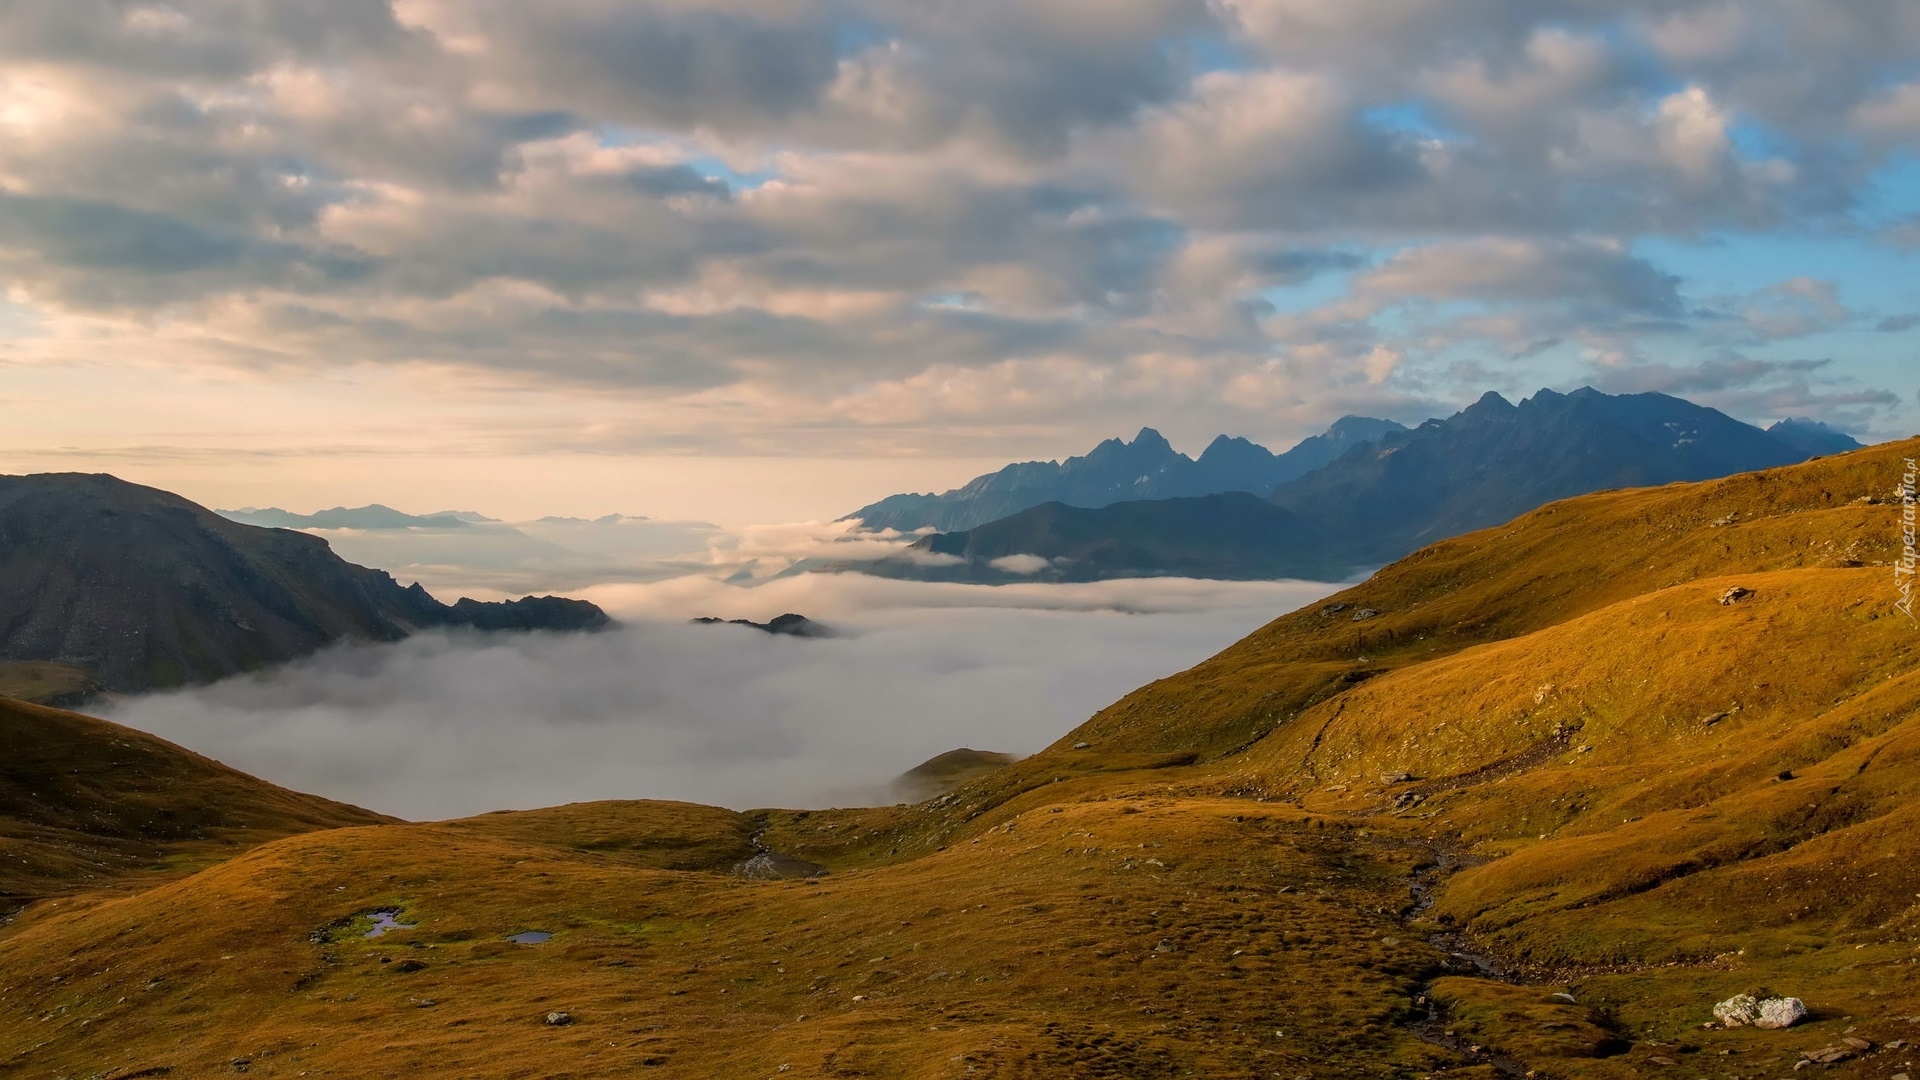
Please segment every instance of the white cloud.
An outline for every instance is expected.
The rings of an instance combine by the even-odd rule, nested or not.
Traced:
[[[815,576],[746,590],[698,578],[600,591],[597,599],[621,598],[629,627],[597,636],[422,637],[394,645],[346,647],[265,675],[116,703],[110,716],[282,784],[416,819],[602,798],[675,798],[747,808],[891,799],[886,782],[932,755],[961,746],[1031,754],[1148,678],[1188,667],[1271,619],[1334,588],[1300,583],[1115,582],[1077,588],[932,586],[848,576]],[[681,620],[694,613],[764,620],[789,609],[825,621],[848,634],[828,641],[778,638],[740,627],[688,626]]]
[[[919,451],[959,432],[985,438],[996,399],[1028,423],[1071,416],[1090,434],[1239,414],[1250,381],[1267,405],[1302,410],[1371,386],[1373,402],[1464,392],[1395,305],[1327,295],[1315,264],[1282,257],[1343,252],[1358,266],[1438,244],[1576,250],[1603,236],[1634,252],[1639,239],[1762,234],[1785,226],[1847,235],[1881,168],[1920,140],[1910,59],[1920,50],[1920,18],[1910,0],[1669,0],[1413,3],[1396,0],[1002,0],[936,5],[889,0],[558,0],[554,3],[349,0],[243,5],[204,0],[132,8],[88,1],[11,4],[0,17],[0,282],[36,327],[7,341],[12,359],[58,366],[101,354],[198,371],[320,371],[379,364],[605,395],[655,439],[784,453],[850,428]],[[1509,358],[1539,339],[1598,340],[1626,355],[1700,330],[1683,320],[1623,329],[1615,296],[1588,305],[1508,290]],[[1164,415],[1139,417],[1148,386],[1170,387]]]
[[[1051,565],[1051,560],[1041,556],[1026,554],[1014,554],[991,560],[989,565],[996,570],[1025,576],[1035,574]]]

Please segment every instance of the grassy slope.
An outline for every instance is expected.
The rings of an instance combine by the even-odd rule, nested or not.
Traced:
[[[29,901],[94,888],[131,875],[140,879],[224,860],[247,847],[300,832],[392,820],[364,810],[281,789],[146,734],[77,714],[0,698],[0,886],[0,916]]]
[[[1783,1076],[1799,1053],[1850,1033],[1881,1045],[1920,1034],[1920,877],[1910,853],[1920,813],[1920,629],[1892,612],[1893,508],[1854,501],[1889,488],[1912,442],[1728,481],[1587,496],[1418,553],[1320,608],[1284,617],[1191,672],[1142,688],[1042,753],[976,780],[942,803],[861,811],[732,813],[677,804],[588,804],[432,825],[394,825],[295,835],[163,886],[26,917],[0,936],[0,1073],[24,1076],[210,1075],[245,1056],[254,1075],[626,1076],[654,1064],[675,1075],[1102,1076],[1495,1076],[1498,1066],[1548,1076]],[[1808,999],[1816,1020],[1795,1032],[1702,1031],[1711,1002],[1761,983]],[[834,869],[818,882],[747,883],[723,872],[756,841]],[[390,904],[417,928],[367,941],[354,916]],[[1912,1051],[1877,1051],[1830,1074],[1885,1077]],[[1493,980],[1446,953],[1460,948],[1492,954],[1514,977]],[[545,946],[513,947],[503,937],[526,928],[556,933]],[[1730,606],[1718,601],[1735,584],[1754,594]],[[1448,1010],[1425,1026],[1424,994]]]

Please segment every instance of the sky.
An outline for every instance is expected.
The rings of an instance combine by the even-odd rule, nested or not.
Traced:
[[[1674,392],[1755,422],[1809,415],[1871,441],[1920,431],[1920,7],[1909,0],[747,0],[21,0],[0,9],[0,471],[107,470],[215,505],[453,507],[512,517],[619,512],[736,523],[834,517],[891,491],[944,489],[1007,460],[1062,457],[1152,424],[1190,453],[1223,431],[1282,447],[1351,412],[1411,421],[1452,412],[1490,388],[1518,398],[1540,387]]]

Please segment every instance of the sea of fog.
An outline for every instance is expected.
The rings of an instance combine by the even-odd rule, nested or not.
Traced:
[[[397,644],[341,646],[268,673],[117,702],[107,715],[276,783],[419,821],[596,799],[679,799],[739,808],[892,802],[891,778],[934,755],[961,746],[1027,755],[1136,687],[1189,667],[1278,616],[1338,587],[1298,582],[1235,583],[1161,579],[1070,585],[963,586],[895,581],[853,574],[811,574],[751,583],[724,573],[683,574],[676,578],[575,588],[623,621],[620,629],[600,634],[422,635]],[[694,616],[765,619],[799,611],[841,632],[831,640],[776,637],[746,627],[689,625]]]

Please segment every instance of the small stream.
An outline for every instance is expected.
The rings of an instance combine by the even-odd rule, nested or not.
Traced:
[[[1442,1008],[1432,996],[1430,978],[1422,982],[1415,1001],[1426,1008],[1425,1016],[1410,1020],[1406,1026],[1423,1041],[1493,1067],[1506,1077],[1525,1078],[1530,1072],[1524,1063],[1478,1046],[1449,1032]],[[1434,858],[1434,864],[1417,872],[1410,886],[1410,906],[1402,913],[1402,921],[1411,924],[1422,918],[1436,903],[1438,885],[1454,872],[1477,862],[1431,845],[1418,844]],[[1443,929],[1427,935],[1426,941],[1447,955],[1452,964],[1473,969],[1480,977],[1515,984],[1523,982],[1518,976],[1503,967],[1494,957],[1470,950],[1463,932]]]

